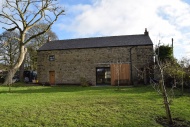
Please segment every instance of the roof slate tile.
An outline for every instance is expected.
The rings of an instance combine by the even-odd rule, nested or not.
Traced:
[[[59,40],[51,41],[46,43],[41,47],[40,47],[38,51],[56,50],[76,49],[93,48],[111,47],[115,47],[130,46],[138,46],[149,45],[153,45],[153,44],[149,36],[147,35],[142,34],[140,35],[131,35],[113,36],[102,37],[84,38],[75,39],[63,40]]]

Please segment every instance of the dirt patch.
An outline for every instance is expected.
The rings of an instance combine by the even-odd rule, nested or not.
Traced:
[[[190,121],[186,121],[179,118],[173,118],[173,124],[169,124],[166,117],[157,117],[156,120],[156,122],[164,126],[165,127],[190,127]]]

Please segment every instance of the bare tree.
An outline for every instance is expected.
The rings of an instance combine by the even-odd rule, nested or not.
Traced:
[[[52,41],[53,40],[58,40],[58,38],[56,34],[51,30],[51,27],[47,32],[31,40],[27,46],[28,51],[26,55],[25,62],[25,64],[28,70],[29,69],[36,70],[37,68],[37,49],[41,47],[43,44],[47,42],[50,37]],[[29,30],[28,34],[31,34],[28,36],[35,34],[44,30],[47,26],[46,24],[42,23],[35,25],[34,27]]]
[[[57,0],[5,0],[2,6],[2,10],[0,13],[0,22],[4,24],[5,25],[4,29],[8,31],[18,30],[19,36],[20,34],[19,38],[14,38],[18,40],[19,50],[19,52],[18,59],[10,70],[6,79],[4,83],[4,85],[11,84],[11,80],[14,75],[21,65],[25,57],[26,51],[27,53],[27,48],[24,46],[28,43],[34,38],[35,38],[47,32],[54,23],[58,18],[58,17],[64,13],[64,10],[60,7],[56,1]],[[40,22],[44,22],[48,26],[42,31],[34,34],[27,37],[26,36],[29,30],[33,27]]]
[[[190,59],[186,57],[181,57],[183,58],[179,61],[178,61],[184,73],[182,73],[182,79],[181,83],[182,89],[182,95],[183,93],[184,85],[185,87],[189,87],[190,85]]]
[[[14,63],[16,60],[18,53],[19,48],[18,47],[17,42],[18,44],[18,40],[14,39],[15,37],[19,37],[18,33],[16,31],[12,31],[12,32],[7,31],[3,33],[0,37],[0,57],[1,57],[0,61],[4,63],[4,65],[5,65],[10,68],[12,68]]]
[[[29,44],[29,46],[35,49],[36,50],[39,48],[48,41],[49,37],[51,40],[58,40],[58,38],[56,34],[51,30],[51,26],[48,31],[45,33],[32,39]],[[47,24],[43,23],[39,23],[37,24],[32,28],[29,30],[28,35],[29,36],[33,35],[40,32],[45,31],[43,30],[47,28]]]
[[[169,124],[173,124],[173,122],[171,114],[170,106],[168,98],[168,96],[165,85],[164,80],[164,65],[163,67],[158,59],[158,57],[156,54],[156,62],[160,71],[160,75],[161,77],[159,82],[161,89],[162,95],[164,102],[166,112],[166,116]]]
[[[163,100],[164,107],[165,105],[166,116],[169,124],[173,124],[173,123],[170,107],[169,98],[166,88],[164,80],[164,74],[166,70],[166,68],[170,68],[171,66],[168,65],[168,63],[160,61],[158,58],[158,54],[154,53],[155,59],[155,64],[153,65],[149,63],[146,63],[148,64],[144,66],[144,71],[143,70],[139,70],[139,69],[135,67],[136,71],[137,69],[138,74],[142,79],[147,78],[143,75],[145,74],[147,69],[149,73],[150,82],[152,82],[156,83],[156,88],[154,85],[154,89],[157,90],[158,93],[160,93],[164,101]],[[152,73],[151,75],[152,71],[154,73],[153,75],[155,76],[152,77],[151,78]],[[153,79],[153,77],[155,78],[156,77],[157,80]]]

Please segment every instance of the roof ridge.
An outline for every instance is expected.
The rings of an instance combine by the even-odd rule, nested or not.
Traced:
[[[54,40],[49,42],[58,41],[63,41],[76,40],[90,39],[94,39],[105,38],[118,37],[131,36],[142,36],[143,35],[144,37],[144,34],[137,34],[133,35],[120,35],[106,36],[92,37],[76,38],[67,39],[59,40]]]
[[[147,35],[141,34],[138,34],[134,35],[127,35],[109,36],[100,37],[82,38],[71,39],[63,40],[56,40],[45,43],[42,47],[39,48],[39,50],[56,50],[73,49],[92,48],[109,47],[113,47],[128,46],[137,45],[135,46],[142,45],[153,45],[153,44],[149,36]]]

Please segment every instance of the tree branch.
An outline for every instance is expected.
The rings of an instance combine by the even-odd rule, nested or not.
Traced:
[[[27,43],[34,38],[43,34],[48,31],[55,21],[57,21],[58,17],[65,11],[63,10],[58,13],[60,14],[57,14],[55,18],[48,26],[45,30],[37,34],[30,37],[25,43],[26,44]]]

